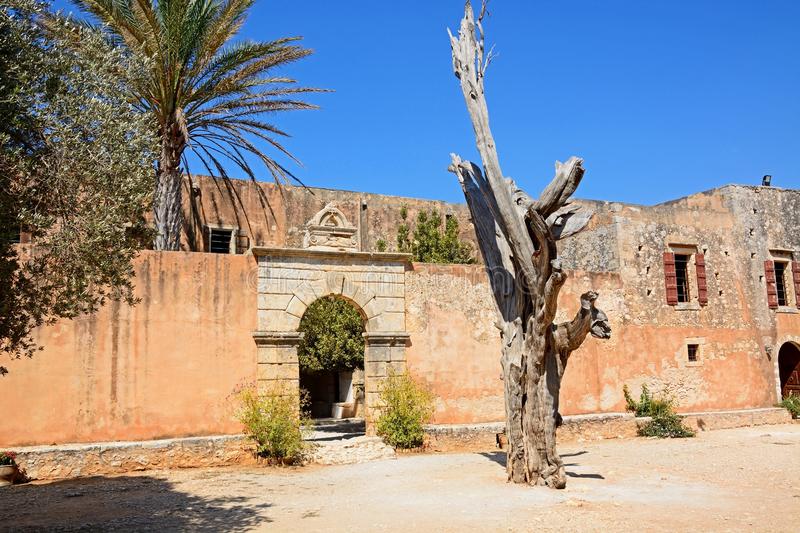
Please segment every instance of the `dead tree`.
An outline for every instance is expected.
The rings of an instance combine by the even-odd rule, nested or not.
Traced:
[[[485,54],[482,20],[486,11],[485,1],[476,21],[468,0],[457,38],[450,34],[454,72],[459,81],[474,129],[483,169],[454,155],[449,169],[457,175],[468,204],[500,317],[497,324],[502,340],[501,362],[505,395],[508,478],[512,482],[563,488],[566,484],[564,465],[556,450],[556,428],[561,418],[558,411],[560,385],[570,354],[581,345],[588,333],[599,338],[610,338],[610,330],[605,313],[595,308],[596,292],[591,291],[581,295],[581,308],[570,322],[554,324],[558,295],[567,277],[557,256],[556,241],[582,230],[589,222],[593,212],[568,203],[584,174],[581,158],[572,157],[565,163],[556,162],[556,176],[535,201],[502,174],[495,144],[490,130],[488,110],[484,94],[484,76],[492,58],[491,50]]]

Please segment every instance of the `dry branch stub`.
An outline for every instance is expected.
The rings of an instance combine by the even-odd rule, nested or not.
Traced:
[[[564,163],[556,162],[556,175],[536,201],[503,175],[490,127],[483,81],[489,60],[484,58],[483,16],[487,13],[484,1],[479,17],[475,19],[471,4],[467,2],[457,38],[450,33],[453,64],[473,126],[483,168],[452,154],[449,170],[457,175],[469,207],[499,314],[498,328],[502,339],[501,361],[506,406],[507,466],[509,481],[564,489],[567,481],[563,464],[556,450],[556,428],[561,418],[558,409],[560,385],[570,354],[580,346],[589,332],[597,338],[609,338],[611,333],[606,315],[594,306],[599,294],[591,291],[582,294],[580,310],[571,321],[554,325],[558,294],[566,279],[557,254],[556,240],[576,233],[586,227],[593,213],[568,204],[584,174],[581,158],[572,157]]]

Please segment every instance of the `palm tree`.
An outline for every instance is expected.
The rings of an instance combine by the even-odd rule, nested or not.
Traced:
[[[157,231],[154,248],[161,250],[179,250],[182,223],[181,164],[188,172],[187,149],[196,155],[209,174],[228,178],[223,161],[231,161],[255,181],[255,175],[247,159],[248,154],[261,161],[278,183],[295,177],[285,167],[259,149],[256,143],[260,140],[299,163],[276,139],[287,134],[265,120],[264,114],[317,107],[296,99],[297,94],[318,91],[311,88],[294,86],[295,80],[270,74],[272,70],[307,56],[311,51],[295,44],[299,37],[285,38],[270,42],[231,42],[243,23],[254,0],[74,0],[77,6],[106,24],[113,38],[131,51],[146,57],[147,71],[143,78],[135,83],[135,100],[140,107],[154,116],[161,144],[154,201],[154,219]]]

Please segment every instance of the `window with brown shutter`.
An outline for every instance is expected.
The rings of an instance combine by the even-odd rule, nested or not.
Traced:
[[[788,305],[788,298],[786,280],[785,274],[789,263],[781,261],[773,261],[776,284],[777,299],[779,307],[786,306]]]
[[[797,307],[800,308],[800,261],[792,261],[792,270],[794,289],[795,298]]]
[[[765,276],[767,291],[767,295],[768,305],[770,309],[778,309],[778,298],[776,282],[774,261],[769,260],[765,260]]]
[[[668,305],[677,305],[678,301],[677,282],[675,262],[675,254],[666,251],[663,255],[664,270],[666,291],[666,300]]]
[[[708,305],[708,297],[705,262],[704,259],[704,254],[698,253],[695,256],[698,293],[698,301],[700,305]]]

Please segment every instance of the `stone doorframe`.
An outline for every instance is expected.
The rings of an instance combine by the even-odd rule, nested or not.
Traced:
[[[404,372],[406,367],[405,349],[410,340],[405,328],[405,272],[410,263],[410,254],[256,247],[251,250],[257,261],[258,279],[258,330],[252,334],[257,347],[257,381],[261,390],[277,385],[299,390],[299,365],[297,351],[302,335],[298,330],[302,316],[309,305],[320,297],[334,295],[346,299],[358,309],[365,323],[365,415],[368,434],[374,430],[373,423],[380,407],[379,396],[380,387],[391,371]]]

